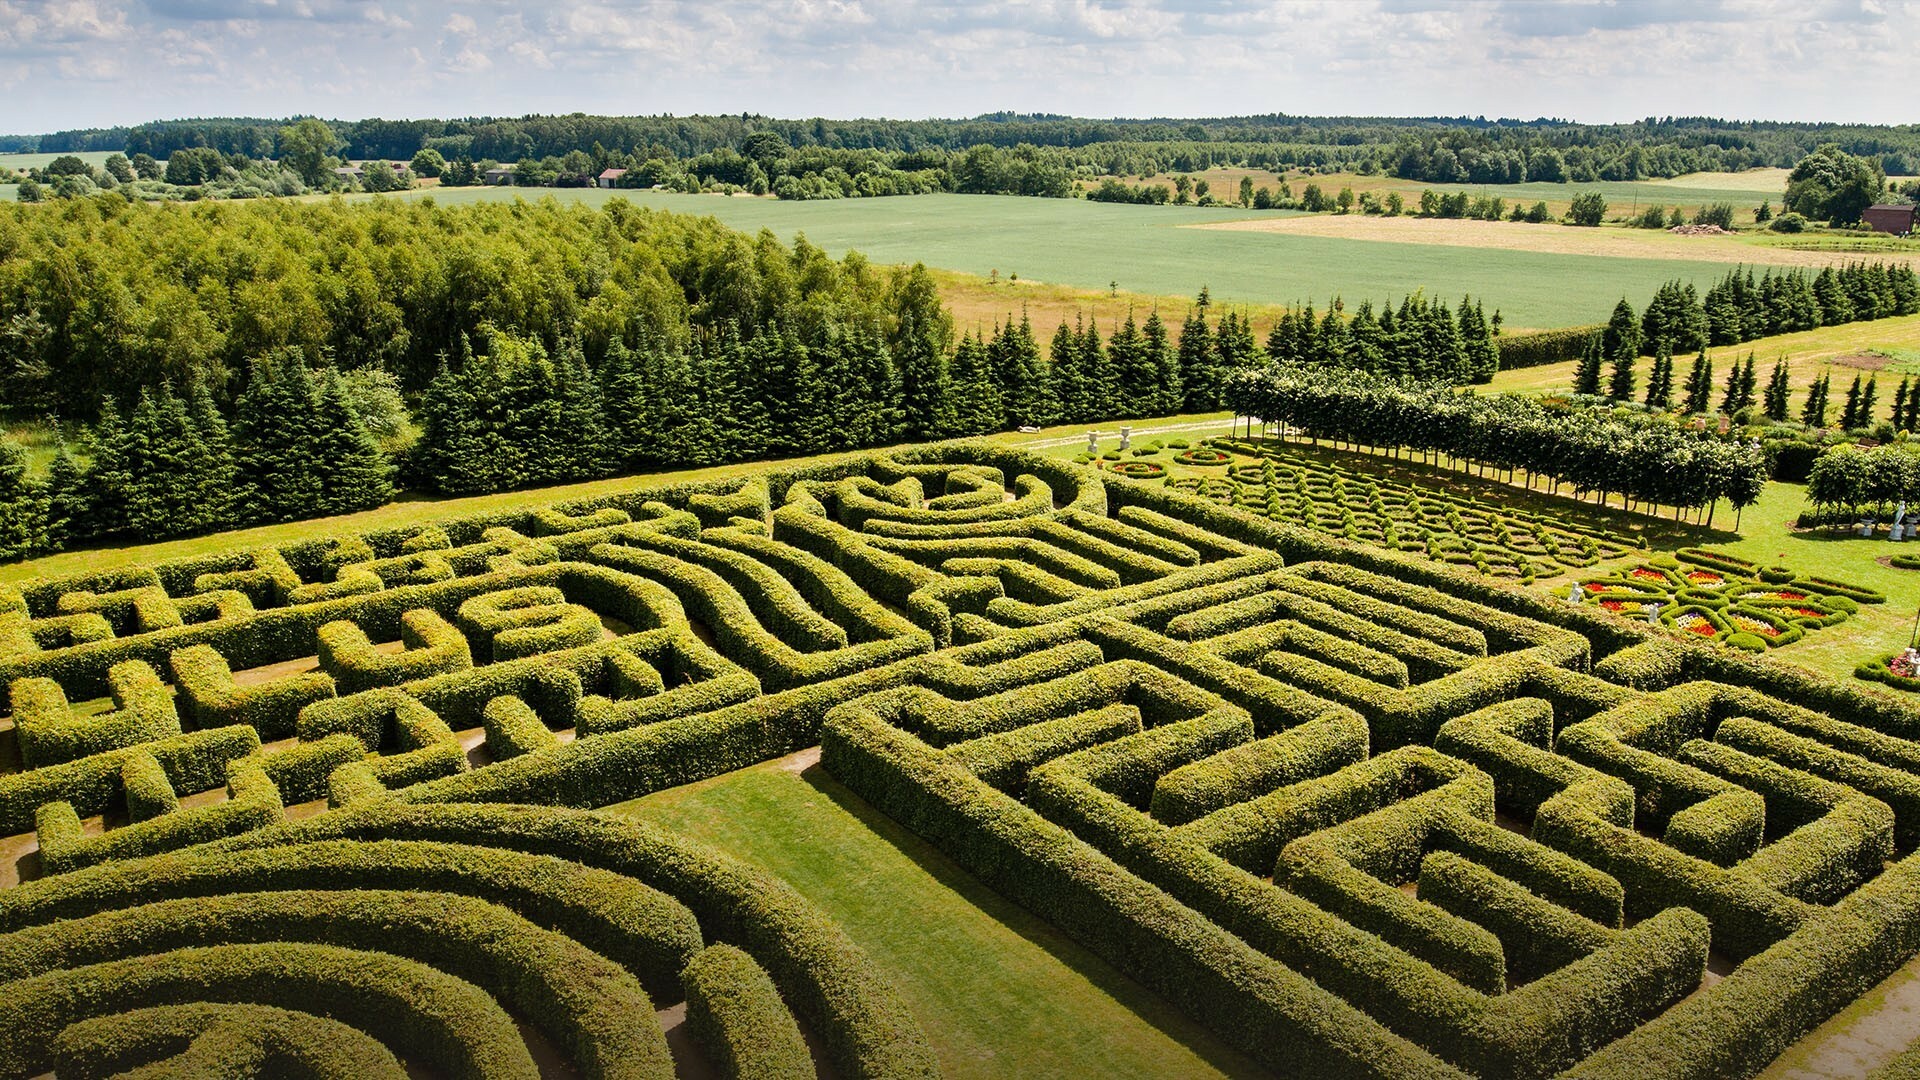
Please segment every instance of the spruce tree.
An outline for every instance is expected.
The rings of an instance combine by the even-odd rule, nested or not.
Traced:
[[[1861,394],[1856,421],[1857,428],[1869,428],[1874,425],[1877,394],[1877,376],[1869,376]]]
[[[1362,301],[1349,326],[1352,353],[1351,365],[1363,371],[1378,372],[1383,369],[1386,355],[1387,339],[1370,301]],[[1494,363],[1497,369],[1497,350]]]
[[[1050,341],[1050,374],[1057,411],[1054,418],[1063,423],[1078,424],[1090,419],[1086,411],[1085,376],[1080,367],[1079,333],[1063,320]]]
[[[1841,429],[1851,431],[1863,426],[1860,421],[1859,408],[1862,396],[1862,376],[1856,374],[1849,388],[1843,406],[1840,423]]]
[[[199,438],[203,453],[193,469],[189,483],[200,512],[194,526],[194,531],[213,531],[237,525],[233,502],[237,468],[228,428],[204,383],[196,379],[190,389],[186,405],[186,412]]]
[[[317,427],[317,395],[299,349],[289,349],[264,356],[253,364],[248,384],[237,399],[231,430],[238,476],[237,487],[245,507],[238,516],[245,521],[289,521],[309,516],[321,497],[319,474],[323,449],[319,443]],[[431,431],[432,408],[422,409]]]
[[[1904,375],[1896,390],[1894,399],[1892,423],[1896,431],[1910,431],[1912,426],[1908,418],[1908,411],[1911,406],[1910,389],[1910,378]]]
[[[1084,382],[1085,418],[1091,421],[1104,420],[1119,414],[1117,388],[1108,355],[1093,320],[1089,321],[1078,338],[1079,362]]]
[[[1207,319],[1210,297],[1204,286],[1183,322],[1178,347],[1178,355],[1183,393],[1183,409],[1187,412],[1208,412],[1219,407],[1212,335]]]
[[[1125,321],[1108,342],[1107,355],[1114,382],[1110,414],[1117,417],[1139,417],[1152,415],[1158,397],[1154,379],[1154,369],[1146,354],[1146,342],[1130,309]]]
[[[1642,338],[1641,328],[1628,301],[1623,297],[1617,304],[1602,334],[1602,346],[1605,359],[1618,365],[1623,359],[1630,362],[1641,354]]]
[[[93,484],[85,468],[64,441],[49,466],[46,481],[48,500],[47,525],[47,542],[50,550],[60,550],[96,535]]]
[[[1009,318],[1003,329],[998,327],[990,351],[994,379],[999,388],[1007,424],[1011,426],[1031,425],[1040,426],[1047,422],[1049,411],[1045,390],[1046,375],[1027,315],[1023,312],[1021,321],[1017,325]]]
[[[1829,404],[1830,390],[1830,375],[1821,375],[1810,387],[1801,416],[1802,423],[1812,427],[1824,427]]]
[[[1742,379],[1742,365],[1737,359],[1730,368],[1723,389],[1720,410],[1723,414],[1732,415],[1740,406]]]
[[[205,528],[196,491],[198,466],[205,449],[181,399],[164,382],[155,388],[143,388],[124,426],[118,453],[125,474],[124,507],[126,528],[135,536],[166,537],[188,534]]]
[[[989,358],[986,348],[975,334],[969,330],[962,338],[956,349],[952,362],[952,382],[956,422],[961,434],[972,435],[983,434],[998,430],[999,401],[996,388],[992,384]]]
[[[906,432],[909,438],[941,437],[952,428],[949,358],[953,332],[951,317],[941,303],[937,287],[925,267],[918,263],[895,277],[891,308],[895,320],[888,338],[898,382]]]
[[[1764,398],[1764,413],[1769,420],[1780,422],[1787,421],[1790,407],[1789,398],[1789,372],[1786,362],[1784,357],[1775,363]]]
[[[1480,305],[1469,298],[1463,298],[1458,314],[1458,329],[1465,360],[1465,369],[1462,381],[1480,384],[1489,382],[1498,370],[1498,351],[1491,326],[1486,319]]]
[[[1180,412],[1184,402],[1184,392],[1181,382],[1179,359],[1169,340],[1164,323],[1156,311],[1150,313],[1142,328],[1144,363],[1151,370],[1154,395],[1153,407],[1147,415],[1174,415]]]
[[[1703,348],[1692,363],[1684,388],[1684,411],[1690,415],[1708,412],[1711,406],[1712,380],[1712,362]]]
[[[1608,385],[1608,398],[1617,401],[1632,401],[1636,382],[1634,367],[1637,358],[1632,354],[1622,353],[1614,358]]]
[[[47,493],[44,485],[31,479],[28,472],[29,462],[25,450],[10,439],[0,438],[0,560],[22,559],[52,549]]]
[[[844,351],[848,383],[854,390],[850,408],[843,418],[851,447],[865,448],[897,441],[903,429],[903,414],[899,404],[899,376],[884,338],[857,323],[847,331]],[[1003,430],[1006,425],[998,389],[992,387],[990,367],[988,377],[993,409],[990,419],[994,431]]]
[[[1600,392],[1602,361],[1602,346],[1599,334],[1590,338],[1586,349],[1577,365],[1574,376],[1574,392],[1583,395],[1598,396]]]
[[[393,500],[392,470],[388,459],[353,408],[338,372],[329,368],[324,379],[318,403],[321,442],[324,447],[321,498],[313,509],[317,514],[332,515],[379,507]]]
[[[1656,354],[1649,380],[1645,403],[1650,408],[1664,411],[1671,406],[1673,375],[1673,363],[1671,355],[1663,346]]]
[[[1226,378],[1234,371],[1259,363],[1262,358],[1249,320],[1243,313],[1230,310],[1221,320],[1215,332],[1214,339],[1216,355],[1216,385],[1224,388]],[[1225,404],[1223,388],[1220,402]]]
[[[127,438],[125,422],[112,397],[102,400],[91,437],[92,453],[90,513],[85,534],[92,537],[119,535],[126,529],[126,499],[131,482],[130,465],[126,458]]]

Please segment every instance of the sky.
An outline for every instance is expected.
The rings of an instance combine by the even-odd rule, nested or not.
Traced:
[[[559,0],[549,3],[435,3],[384,0],[0,0],[0,133],[21,134],[191,116],[453,117],[578,112],[613,114],[752,113],[784,117],[960,117],[1001,110],[1092,116],[1220,116],[1280,112],[1304,115],[1555,117],[1598,123],[1665,115],[1890,123],[1920,122],[1911,76],[1913,43],[1920,40],[1920,0],[1284,0],[1064,0],[937,2],[918,0]]]

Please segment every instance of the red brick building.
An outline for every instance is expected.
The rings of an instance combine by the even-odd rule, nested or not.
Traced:
[[[1907,235],[1915,232],[1917,207],[1913,205],[1900,205],[1881,204],[1868,207],[1863,214],[1863,224],[1875,231],[1899,235]]]

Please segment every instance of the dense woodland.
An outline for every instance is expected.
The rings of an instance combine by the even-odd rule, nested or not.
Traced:
[[[644,469],[798,455],[1041,424],[1219,409],[1223,372],[1254,360],[1259,350],[1244,319],[1200,297],[1176,331],[1155,311],[1108,328],[1061,324],[1045,350],[1029,321],[1011,314],[988,333],[957,335],[924,268],[874,268],[856,253],[836,261],[811,244],[732,232],[710,220],[614,206],[251,203],[151,207],[110,195],[0,212],[0,390],[14,419],[52,419],[71,440],[45,479],[30,478],[15,447],[0,475],[9,556],[112,535],[178,535],[380,504],[396,479],[418,490],[464,494],[616,475]],[[325,480],[327,454],[356,461],[347,479]],[[298,496],[267,498],[265,485],[303,476]],[[418,440],[393,437],[417,415]],[[308,441],[281,446],[290,429]]]
[[[506,118],[330,121],[332,151],[345,158],[407,160],[426,150],[447,163],[517,162],[527,184],[584,185],[607,166],[633,169],[629,184],[729,185],[796,198],[830,198],[946,191],[1066,196],[1075,178],[1193,172],[1219,163],[1277,170],[1376,172],[1433,183],[1587,182],[1668,177],[1699,171],[1792,166],[1825,144],[1868,160],[1886,175],[1920,174],[1920,127],[1726,121],[1709,118],[1651,118],[1630,124],[1586,125],[1553,120],[1256,116],[1194,119],[1102,120],[998,113],[966,120],[785,120],[761,116],[615,117],[576,115]],[[288,120],[233,118],[163,121],[132,127],[0,137],[0,152],[111,150],[163,160],[181,150],[208,149],[242,162],[285,156]]]

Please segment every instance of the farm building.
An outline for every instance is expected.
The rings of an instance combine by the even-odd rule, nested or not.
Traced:
[[[484,174],[484,183],[488,185],[504,185],[513,183],[516,165],[506,164],[487,169]]]
[[[1863,214],[1863,223],[1872,230],[1897,235],[1909,235],[1915,231],[1917,209],[1916,205],[1879,204],[1868,207]]]
[[[611,188],[615,187],[628,170],[623,168],[607,168],[597,177],[597,186],[601,188]]]

